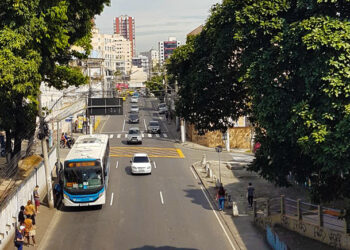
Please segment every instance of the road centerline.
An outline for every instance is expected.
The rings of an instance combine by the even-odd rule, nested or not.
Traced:
[[[116,166],[117,169],[119,165],[119,161],[117,161]]]
[[[154,168],[156,168],[156,164],[154,160],[153,165],[154,163]]]
[[[113,202],[114,194],[112,191],[111,197],[110,206],[112,206]]]
[[[164,202],[162,192],[160,190],[160,196],[161,202],[164,206]]]

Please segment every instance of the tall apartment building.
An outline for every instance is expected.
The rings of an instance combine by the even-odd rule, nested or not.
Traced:
[[[159,61],[161,65],[163,65],[166,59],[170,57],[175,49],[181,45],[181,42],[176,40],[176,37],[169,37],[168,41],[161,41],[158,43],[159,53]]]
[[[101,34],[97,28],[94,28],[92,32],[93,34],[92,39],[92,43],[93,51],[97,52],[97,57],[104,59],[105,68],[113,72],[119,70],[122,74],[126,75],[130,73],[132,64],[132,47],[129,41],[122,36],[118,34]]]
[[[135,19],[134,17],[130,17],[126,15],[121,15],[123,16],[116,17],[114,21],[114,34],[118,34],[122,36],[126,39],[130,41],[132,44],[132,48],[131,53],[132,51],[132,56],[134,56],[136,52],[135,35]]]

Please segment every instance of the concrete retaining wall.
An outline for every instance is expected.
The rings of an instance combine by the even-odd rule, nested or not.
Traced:
[[[46,194],[46,188],[45,167],[42,161],[37,168],[37,170],[35,170],[16,188],[4,201],[0,206],[0,249],[4,248],[8,242],[13,240],[17,218],[21,206],[26,204],[27,200],[33,200],[33,191],[35,186],[39,184],[39,192],[42,199]],[[49,154],[49,166],[52,172],[55,165],[57,159],[56,154],[56,147]]]
[[[254,220],[257,225],[264,229],[268,227],[272,227],[276,224],[280,225],[292,231],[294,231],[302,235],[316,240],[327,244],[337,249],[350,249],[350,236],[346,233],[333,230],[310,223],[300,220],[296,217],[289,216],[285,215],[272,215],[268,216],[257,216]]]

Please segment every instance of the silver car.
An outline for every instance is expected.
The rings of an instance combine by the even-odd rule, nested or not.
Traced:
[[[135,127],[131,128],[130,128],[128,133],[127,136],[127,144],[133,143],[137,143],[142,144],[142,136],[140,131],[139,128]]]
[[[148,127],[148,133],[156,133],[160,134],[161,132],[161,130],[160,125],[158,121],[150,121]]]

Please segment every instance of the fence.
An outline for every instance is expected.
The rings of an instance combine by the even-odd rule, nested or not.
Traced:
[[[255,200],[253,206],[254,221],[259,225],[266,229],[269,226],[273,226],[274,224],[278,224],[290,230],[295,231],[303,235],[325,243],[337,248],[341,248],[350,249],[350,238],[348,234],[348,230],[346,220],[341,218],[344,213],[340,210],[321,206],[301,201],[300,199],[296,200],[290,199],[283,196],[277,198],[261,200]]]

